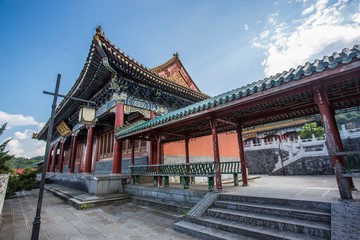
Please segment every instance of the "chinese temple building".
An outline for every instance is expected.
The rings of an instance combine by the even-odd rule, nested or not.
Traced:
[[[130,148],[129,141],[120,142],[114,140],[114,129],[140,120],[147,120],[208,98],[206,94],[202,93],[193,81],[181,62],[177,53],[167,62],[153,69],[148,68],[139,63],[114,46],[106,37],[99,26],[93,39],[85,65],[79,77],[67,95],[73,97],[90,100],[96,102],[96,122],[90,126],[78,123],[79,115],[78,109],[83,103],[70,99],[63,99],[56,111],[54,123],[55,128],[52,134],[52,140],[49,158],[48,171],[54,172],[87,173],[93,172],[107,174],[113,173],[128,172],[128,162],[117,160],[121,158],[129,158]],[[147,141],[139,140],[134,143],[135,152],[139,163],[146,164],[153,150],[153,146]],[[45,140],[48,127],[48,122],[38,134],[38,139]]]
[[[339,53],[335,52],[330,56],[324,56],[322,60],[317,59],[312,63],[307,63],[267,78],[204,100],[147,121],[139,122],[128,126],[117,128],[115,135],[118,141],[146,139],[153,142],[157,142],[157,161],[153,168],[145,169],[141,167],[136,167],[133,160],[134,178],[138,175],[149,175],[158,176],[158,185],[162,184],[161,176],[168,175],[184,174],[190,176],[214,174],[216,181],[216,189],[221,190],[222,186],[221,176],[225,173],[234,173],[234,180],[237,173],[241,173],[243,184],[247,186],[247,175],[243,139],[243,129],[254,127],[263,124],[273,123],[318,114],[324,127],[328,152],[342,198],[351,198],[350,188],[354,187],[351,176],[346,175],[346,164],[344,158],[347,154],[354,154],[345,152],[339,131],[335,119],[335,111],[360,106],[360,94],[359,90],[360,78],[360,49],[357,45],[350,49],[345,49]],[[209,171],[202,169],[200,173],[196,164],[190,165],[189,140],[211,135],[211,144],[213,159],[213,165]],[[184,169],[169,170],[162,157],[162,144],[183,141],[186,165]],[[241,170],[233,168],[231,164],[222,161],[220,133],[232,132],[236,132],[237,147],[241,164]]]
[[[182,176],[188,184],[189,177],[204,176],[209,178],[209,189],[216,180],[216,189],[222,190],[221,174],[233,174],[237,184],[237,173],[242,175],[243,184],[247,185],[247,165],[244,152],[244,143],[258,139],[265,143],[275,139],[279,141],[298,138],[296,130],[309,121],[308,117],[319,115],[324,127],[330,164],[334,170],[342,198],[349,198],[348,188],[353,187],[352,177],[342,178],[341,174],[346,166],[343,158],[344,150],[334,116],[337,110],[360,106],[360,45],[306,64],[227,92],[211,98],[200,91],[181,62],[177,53],[165,63],[157,67],[150,69],[137,62],[112,44],[98,27],[93,39],[87,59],[79,77],[66,96],[94,101],[96,121],[88,125],[79,123],[79,108],[83,104],[72,99],[64,99],[56,109],[51,146],[48,156],[48,172],[110,174],[131,174],[131,179],[134,184],[143,176],[155,177],[159,186],[168,183],[168,176]],[[48,122],[38,134],[38,139],[45,140],[48,129]],[[208,163],[190,164],[203,161]]]

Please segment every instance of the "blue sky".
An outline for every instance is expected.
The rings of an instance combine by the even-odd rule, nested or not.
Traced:
[[[79,75],[85,62],[96,26],[101,24],[106,35],[115,45],[145,66],[154,67],[163,63],[172,57],[173,53],[178,52],[181,60],[197,85],[204,92],[212,96],[297,66],[354,45],[360,42],[360,1],[326,1],[294,0],[284,1],[262,0],[246,1],[228,0],[224,1],[206,0],[162,0],[105,1],[65,0],[60,1],[24,0],[0,0],[0,25],[1,29],[0,60],[1,69],[0,74],[0,124],[8,122],[8,130],[0,138],[0,143],[9,137],[13,138],[8,147],[11,153],[27,157],[44,154],[44,143],[30,139],[32,132],[39,130],[50,114],[51,96],[42,94],[43,90],[53,91],[57,74],[62,73],[60,92],[66,94]]]

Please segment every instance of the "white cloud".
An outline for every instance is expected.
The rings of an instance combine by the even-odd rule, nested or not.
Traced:
[[[31,116],[26,116],[19,114],[11,114],[1,111],[0,112],[0,124],[7,122],[7,127],[10,128],[14,126],[25,126],[38,125],[39,123]]]
[[[314,5],[311,5],[311,6],[305,9],[302,13],[302,15],[306,15],[314,11],[315,8]]]
[[[353,22],[356,24],[360,24],[360,10],[359,8],[359,12],[355,13],[352,17]]]
[[[313,60],[322,56],[317,55],[330,50],[330,46],[353,47],[347,44],[353,44],[360,40],[360,14],[354,9],[346,5],[348,2],[340,0],[334,4],[328,4],[327,0],[316,2],[312,11],[305,9],[302,13],[307,12],[306,16],[299,20],[277,24],[275,18],[276,14],[270,15],[273,19],[268,25],[266,29],[253,39],[253,47],[260,48],[265,51],[265,58],[263,62],[265,75],[268,76],[281,72]],[[347,11],[354,11],[353,15],[343,12],[347,6]],[[339,51],[343,49],[331,49],[331,51]]]
[[[12,139],[7,145],[6,150],[8,150],[10,154],[13,154],[18,157],[32,157],[42,155],[44,155],[45,149],[45,142],[34,139],[32,137],[33,132],[37,132],[41,130],[45,123],[40,123],[35,120],[32,116],[26,116],[19,114],[11,114],[1,111],[0,112],[0,124],[7,122],[7,128],[14,132],[12,134]],[[31,129],[27,129],[23,131],[15,131],[22,126],[35,126]]]
[[[25,131],[21,132],[19,131],[15,132],[13,136],[11,141],[7,144],[6,150],[9,150],[9,154],[13,154],[17,157],[26,157],[28,158],[37,156],[44,155],[45,151],[45,147],[46,143],[44,141],[40,141],[35,139],[32,139],[32,135],[34,131],[33,129],[26,129]]]
[[[329,0],[320,0],[315,4],[315,8],[318,10],[321,10],[326,8],[328,1]]]
[[[46,123],[44,122],[39,122],[37,126],[37,130],[38,132],[44,127]]]
[[[249,27],[247,24],[244,24],[244,28],[246,31],[250,28]]]
[[[15,132],[14,135],[15,138],[21,140],[23,140],[27,138],[27,135],[28,131],[24,131],[26,132]]]
[[[268,30],[266,30],[260,33],[260,39],[266,38],[269,34],[271,32]]]
[[[280,13],[276,12],[271,14],[268,16],[268,21],[271,25],[275,25],[276,23],[276,18],[280,15],[278,14]]]

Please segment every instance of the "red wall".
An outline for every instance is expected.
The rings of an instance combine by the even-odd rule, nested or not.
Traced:
[[[232,134],[219,134],[218,136],[219,142],[220,156],[225,157],[239,157],[238,146],[237,141],[237,137],[236,133]],[[213,150],[212,137],[210,136],[203,137],[194,139],[190,139],[189,146],[190,156],[213,156]],[[180,142],[176,142],[164,144],[164,155],[185,156],[185,145],[184,141]]]

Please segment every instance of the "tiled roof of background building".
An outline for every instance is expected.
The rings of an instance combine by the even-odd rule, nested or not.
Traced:
[[[340,64],[344,64],[345,65],[350,63],[355,59],[360,59],[360,45],[356,45],[351,49],[345,48],[339,53],[335,52],[330,56],[324,56],[321,60],[317,59],[312,63],[307,62],[305,65],[299,65],[296,69],[292,68],[288,71],[283,72],[247,85],[235,89],[216,96],[193,104],[183,108],[173,111],[140,124],[132,125],[122,128],[117,129],[116,137],[119,137],[127,135],[161,124],[192,114],[200,112],[216,106],[219,106],[232,101],[250,96],[251,95],[268,90],[293,81],[297,81],[313,75],[317,73],[320,73],[328,69],[332,69],[336,67]]]

